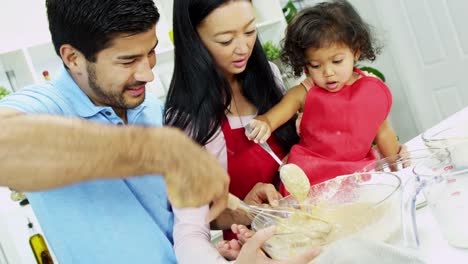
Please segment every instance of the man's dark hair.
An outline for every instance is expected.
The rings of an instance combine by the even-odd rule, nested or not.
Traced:
[[[88,61],[95,62],[97,55],[100,51],[109,47],[112,43],[113,38],[120,34],[125,34],[132,35],[145,32],[154,26],[159,21],[159,14],[153,0],[46,0],[47,13],[49,22],[49,27],[56,53],[60,56],[60,47],[64,44],[69,44],[81,52]]]

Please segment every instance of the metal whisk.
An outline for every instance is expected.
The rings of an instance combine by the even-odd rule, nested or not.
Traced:
[[[259,222],[260,226],[267,227],[265,226],[275,225],[277,226],[277,230],[276,234],[289,234],[300,233],[312,239],[324,239],[332,231],[333,226],[325,220],[322,219],[307,212],[291,208],[278,207],[272,208],[267,208],[247,205],[237,197],[229,193],[228,204],[228,209],[235,210],[239,209],[245,212],[255,221]],[[292,219],[297,219],[299,218],[306,219],[310,224],[311,229],[306,229],[302,226],[289,221]]]

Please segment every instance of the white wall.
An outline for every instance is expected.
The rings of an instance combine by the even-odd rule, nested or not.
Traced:
[[[378,56],[376,61],[373,64],[365,63],[380,70],[385,75],[387,84],[392,92],[393,98],[393,104],[390,116],[390,120],[401,141],[399,142],[405,142],[422,132],[417,127],[409,106],[409,103],[404,86],[396,68],[399,62],[395,61],[389,48],[386,44],[390,40],[385,28],[381,24],[382,17],[378,17],[372,1],[374,0],[349,0],[358,11],[364,20],[371,25],[379,41],[383,48],[382,53]]]

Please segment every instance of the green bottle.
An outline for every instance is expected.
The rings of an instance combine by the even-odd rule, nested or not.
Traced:
[[[28,227],[30,231],[31,237],[29,238],[29,242],[37,263],[40,264],[52,264],[54,263],[51,256],[46,243],[43,236],[35,231],[33,225],[29,219],[28,220]]]
[[[290,22],[297,13],[298,11],[297,9],[291,0],[289,0],[284,6],[282,9],[284,15],[287,22],[288,23]]]

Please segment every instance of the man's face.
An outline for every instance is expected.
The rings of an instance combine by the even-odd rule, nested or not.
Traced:
[[[154,78],[152,70],[156,63],[156,56],[154,50],[158,42],[156,34],[154,27],[145,32],[133,35],[124,34],[118,35],[112,40],[111,46],[99,52],[95,63],[86,61],[86,74],[83,79],[80,86],[94,104],[101,106],[109,106],[115,109],[125,109],[134,108],[141,104],[145,98],[145,86],[147,82],[151,82]]]

